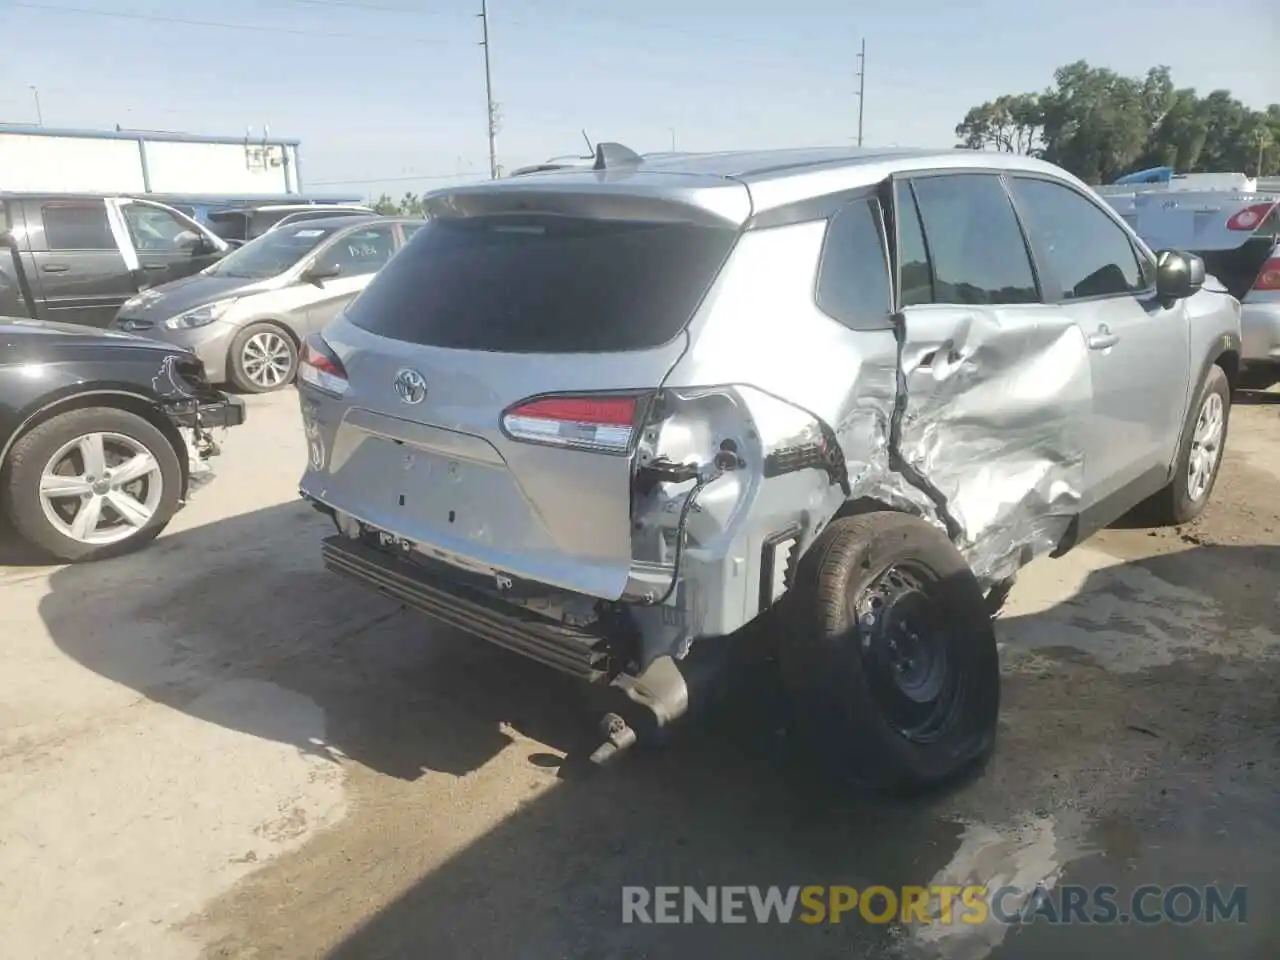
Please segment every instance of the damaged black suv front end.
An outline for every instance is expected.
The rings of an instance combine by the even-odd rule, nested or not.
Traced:
[[[203,364],[195,354],[183,348],[124,333],[55,322],[0,318],[0,465],[17,439],[48,417],[70,408],[91,406],[118,407],[141,415],[168,437],[183,467],[183,503],[192,491],[206,485],[213,476],[211,459],[219,455],[221,433],[246,421],[244,400],[225,394],[209,383]]]

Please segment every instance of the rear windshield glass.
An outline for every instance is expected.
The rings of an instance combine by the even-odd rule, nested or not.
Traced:
[[[488,351],[566,353],[638,350],[659,345],[674,337],[685,325],[734,244],[734,229],[668,222],[586,219],[552,215],[506,215],[427,221],[348,309],[348,320],[374,334],[424,345]]]

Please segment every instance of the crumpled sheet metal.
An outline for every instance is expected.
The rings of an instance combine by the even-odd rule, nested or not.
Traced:
[[[919,514],[952,532],[980,582],[987,586],[1012,574],[1033,557],[1053,550],[1062,539],[1079,507],[1084,478],[1085,439],[1093,409],[1088,351],[1075,324],[1049,315],[1028,324],[1025,313],[1006,322],[1000,311],[932,310],[914,318],[908,310],[906,343],[901,356],[901,377],[886,365],[865,367],[853,405],[836,429],[843,450],[857,455],[847,461],[853,498],[870,497]],[[905,393],[897,446],[906,470],[890,458],[895,392]]]

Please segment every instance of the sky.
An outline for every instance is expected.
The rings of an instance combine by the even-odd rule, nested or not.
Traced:
[[[855,144],[858,131],[858,52],[865,39],[864,145],[950,146],[967,108],[1002,94],[1049,87],[1055,67],[1080,59],[1134,76],[1165,63],[1178,86],[1228,90],[1255,109],[1280,100],[1280,7],[1272,0],[1234,0],[1229,17],[1202,0],[1086,0],[1039,4],[1029,0],[920,0],[872,5],[851,0],[645,0],[489,0],[492,88],[499,107],[498,160],[505,170],[586,149],[583,139],[619,141],[641,152]],[[0,122],[35,122],[37,89],[45,127],[169,130],[241,137],[246,132],[301,139],[304,190],[365,196],[425,191],[489,174],[480,0],[19,0],[0,0],[0,34],[6,41],[0,64]]]

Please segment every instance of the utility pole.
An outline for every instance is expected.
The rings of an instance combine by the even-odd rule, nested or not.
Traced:
[[[1258,144],[1258,156],[1256,172],[1256,177],[1262,177],[1262,171],[1265,148],[1270,145],[1270,138],[1266,130],[1260,129],[1255,134]]]
[[[42,112],[38,89],[35,85],[30,85],[30,89],[33,94],[34,103],[37,120],[37,126],[43,127]]]
[[[863,146],[863,123],[865,92],[865,76],[866,42],[864,37],[861,42],[861,48],[858,57],[858,70],[856,74],[858,81],[858,111],[857,142],[858,148]]]
[[[487,0],[481,0],[481,11],[478,15],[482,22],[482,40],[479,44],[483,47],[484,53],[489,159],[491,179],[498,179],[498,168],[496,154],[496,141],[497,115],[492,90],[490,51],[487,10]]]

